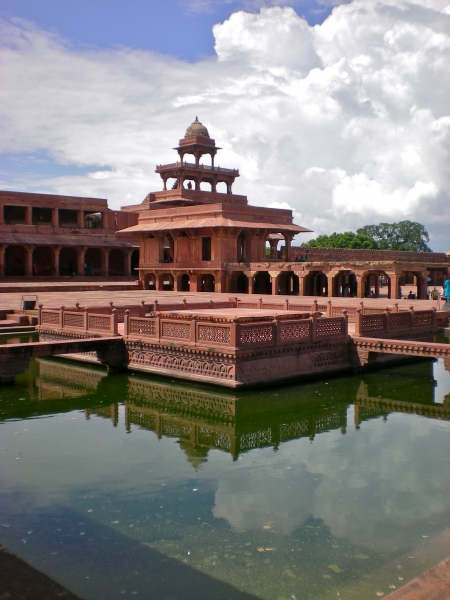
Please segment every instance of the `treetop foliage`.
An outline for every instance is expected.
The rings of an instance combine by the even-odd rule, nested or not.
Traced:
[[[429,241],[429,235],[424,226],[419,223],[406,220],[395,223],[381,223],[377,225],[370,225],[357,229],[357,233],[351,232],[337,233],[335,232],[330,235],[321,235],[314,239],[302,244],[301,247],[338,248],[365,249],[380,249],[419,252],[431,252],[430,248],[427,244]]]

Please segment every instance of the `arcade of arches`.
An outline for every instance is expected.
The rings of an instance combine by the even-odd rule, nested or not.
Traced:
[[[0,276],[12,277],[21,276],[40,276],[45,277],[86,275],[101,276],[129,276],[138,274],[139,258],[139,250],[130,248],[121,249],[117,248],[99,248],[65,247],[18,245],[2,245],[0,249]]]

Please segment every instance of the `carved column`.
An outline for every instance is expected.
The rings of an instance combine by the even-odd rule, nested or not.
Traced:
[[[227,277],[225,273],[226,272],[219,272],[215,277],[215,292],[218,293],[226,293],[227,291]]]
[[[190,276],[190,292],[197,292],[198,290],[198,276],[196,273],[192,273]]]
[[[364,298],[365,296],[365,285],[366,277],[370,277],[370,275],[366,275],[360,274],[356,277],[358,277],[357,284],[357,297],[360,298]]]
[[[59,215],[58,210],[59,209],[55,208],[53,209],[52,210],[52,226],[54,227],[58,227],[59,225],[59,221],[58,217]]]

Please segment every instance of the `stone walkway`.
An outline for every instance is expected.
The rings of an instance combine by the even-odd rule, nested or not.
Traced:
[[[426,300],[389,300],[385,298],[375,299],[341,298],[285,296],[279,296],[234,294],[175,292],[152,291],[135,289],[129,290],[120,289],[124,284],[112,282],[108,284],[108,289],[91,289],[98,287],[98,282],[90,286],[87,282],[84,286],[84,290],[72,289],[77,286],[63,283],[57,285],[58,290],[45,291],[46,285],[43,281],[40,287],[34,285],[34,291],[29,292],[27,284],[23,284],[23,291],[17,292],[9,292],[11,284],[1,282],[0,287],[0,309],[20,309],[22,296],[37,296],[38,302],[43,304],[45,308],[58,308],[63,305],[67,307],[74,306],[77,301],[83,306],[93,306],[106,305],[112,300],[115,305],[138,304],[144,299],[146,303],[150,303],[157,299],[162,302],[174,302],[186,297],[187,301],[227,300],[231,297],[238,297],[246,300],[263,298],[264,301],[281,301],[287,298],[292,302],[311,303],[316,299],[321,304],[325,304],[330,299],[335,306],[358,306],[362,300],[366,306],[392,306],[396,301],[401,306],[408,307],[412,305],[417,309],[438,307],[438,301]]]

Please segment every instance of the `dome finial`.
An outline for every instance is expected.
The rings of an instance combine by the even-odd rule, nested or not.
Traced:
[[[194,122],[190,125],[186,131],[185,136],[185,137],[196,136],[200,136],[208,138],[210,138],[209,133],[206,127],[199,121],[197,115]]]

